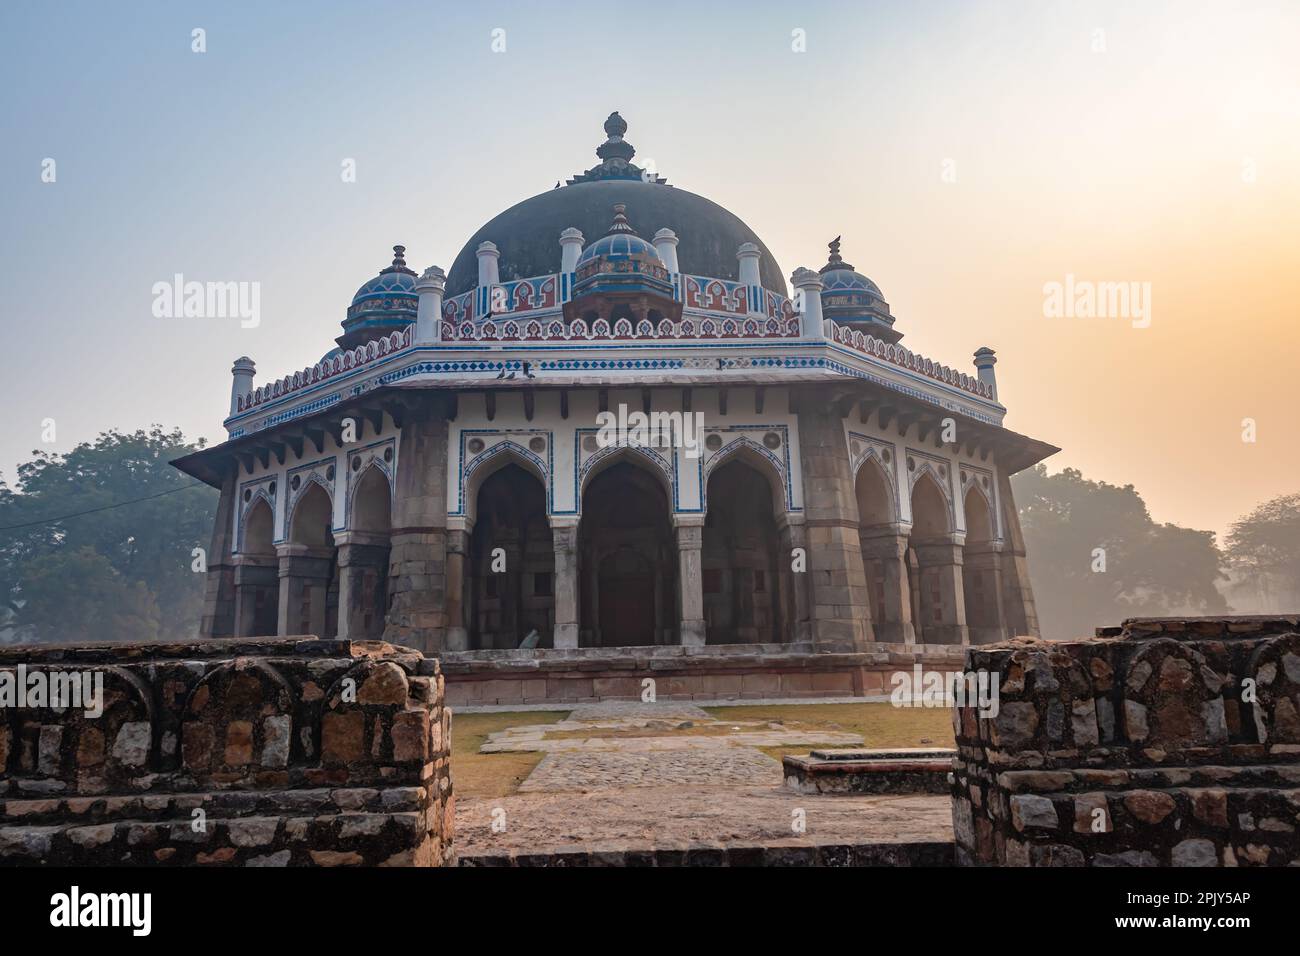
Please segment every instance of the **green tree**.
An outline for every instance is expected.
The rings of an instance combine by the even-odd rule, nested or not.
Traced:
[[[5,623],[20,640],[60,641],[189,637],[195,633],[203,597],[203,576],[192,571],[192,549],[208,546],[217,497],[215,491],[173,469],[167,462],[195,449],[178,430],[167,431],[157,425],[130,433],[110,430],[64,454],[36,451],[33,459],[19,466],[16,489],[0,483],[0,591],[11,614]]]
[[[1233,565],[1260,575],[1275,575],[1289,582],[1300,582],[1300,493],[1278,497],[1262,504],[1232,525],[1226,541],[1228,558]]]
[[[1120,486],[1087,480],[1074,468],[1050,475],[1042,464],[1012,479],[1026,544],[1031,578],[1043,636],[1054,638],[1089,636],[1097,626],[1116,624],[1125,617],[1225,613],[1228,605],[1215,586],[1222,560],[1213,533],[1153,522],[1142,499],[1132,485]]]

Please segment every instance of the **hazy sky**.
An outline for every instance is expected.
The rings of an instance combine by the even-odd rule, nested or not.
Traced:
[[[594,164],[604,117],[617,108],[629,122],[628,140],[674,184],[726,205],[763,237],[785,273],[825,262],[825,242],[842,232],[844,257],[881,286],[911,349],[964,370],[977,346],[994,347],[1007,426],[1063,447],[1048,465],[1139,488],[1156,519],[1219,531],[1263,499],[1300,489],[1300,3],[713,3],[581,3],[7,3],[0,14],[0,319],[7,338],[0,473],[12,482],[15,464],[40,445],[42,419],[55,419],[59,451],[112,426],[179,425],[189,436],[222,439],[233,357],[252,355],[262,381],[314,362],[330,347],[353,292],[405,243],[412,268],[449,264],[468,236],[498,211]],[[154,319],[151,286],[178,272],[190,279],[261,282],[261,326],[244,330],[236,319]],[[1150,327],[1122,318],[1045,317],[1044,283],[1075,281],[1151,283]],[[190,52],[193,28],[206,30],[207,53]],[[1242,419],[1256,419],[1257,442],[1242,442]],[[343,160],[356,160],[357,182],[341,181]],[[44,159],[56,160],[57,181],[41,182]],[[793,30],[804,30],[807,52],[792,51]],[[505,29],[505,53],[492,52],[495,28]]]

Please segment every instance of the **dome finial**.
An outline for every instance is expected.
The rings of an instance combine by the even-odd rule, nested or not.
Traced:
[[[844,262],[840,254],[840,248],[842,236],[836,236],[832,241],[828,243],[829,253],[828,259],[826,265],[819,270],[820,273],[841,269],[850,271],[854,271],[854,267],[848,263]]]
[[[408,267],[407,263],[404,257],[406,249],[405,245],[396,245],[392,247],[394,254],[393,260],[391,265],[381,271],[380,275],[392,273],[404,273],[414,276],[416,273]]]
[[[612,224],[607,232],[607,235],[627,234],[636,235],[636,231],[632,228],[625,215],[626,205],[622,203],[618,203],[613,205],[614,216]]]

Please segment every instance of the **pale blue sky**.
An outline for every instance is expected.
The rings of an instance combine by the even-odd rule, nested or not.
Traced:
[[[233,357],[252,355],[261,381],[309,364],[330,348],[352,293],[405,243],[412,268],[450,263],[468,236],[495,213],[593,164],[604,117],[615,108],[629,121],[628,140],[673,183],[730,207],[765,239],[785,273],[824,262],[826,240],[843,232],[845,257],[883,286],[911,348],[961,369],[979,345],[996,347],[1009,426],[1065,447],[1052,466],[1079,465],[1089,476],[1137,484],[1160,519],[1218,529],[1260,499],[1295,487],[1295,426],[1275,420],[1243,461],[1235,433],[1222,441],[1223,483],[1248,465],[1254,478],[1210,500],[1184,483],[1170,463],[1177,448],[1207,429],[1164,385],[1125,407],[1101,382],[1133,380],[1145,364],[1174,360],[1237,382],[1248,398],[1223,412],[1229,425],[1249,413],[1264,419],[1285,396],[1218,354],[1224,312],[1184,325],[1181,340],[1129,333],[1053,328],[1040,315],[1041,285],[1066,273],[1154,281],[1169,316],[1184,284],[1190,299],[1226,252],[1209,239],[1171,260],[1170,248],[1196,242],[1208,221],[1278,245],[1296,238],[1296,91],[1297,5],[1186,3],[692,3],[601,3],[6,3],[0,15],[0,325],[8,336],[0,472],[7,480],[40,440],[42,418],[55,418],[60,451],[113,425],[129,429],[156,421],[220,441]],[[241,330],[236,319],[154,319],[151,287],[178,272],[193,280],[261,282],[261,327]],[[1276,320],[1280,291],[1252,303],[1256,345],[1280,359],[1298,340]],[[1232,266],[1253,290],[1293,282],[1272,254]],[[1260,163],[1259,189],[1244,193],[1236,173],[1244,155]],[[957,159],[958,185],[939,181],[943,159]],[[207,53],[190,52],[192,28],[207,29]],[[40,182],[43,158],[56,159],[58,182]],[[791,52],[792,29],[807,30],[807,53]],[[357,183],[340,181],[342,159],[356,159]],[[491,30],[505,28],[507,53],[491,52]],[[1090,49],[1097,28],[1106,30],[1106,54]]]

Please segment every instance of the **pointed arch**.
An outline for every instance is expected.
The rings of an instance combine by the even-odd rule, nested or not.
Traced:
[[[788,478],[783,462],[769,450],[751,439],[743,435],[735,438],[713,455],[705,466],[701,489],[704,508],[707,514],[709,480],[714,471],[734,460],[740,460],[754,468],[767,482],[771,492],[774,513],[785,513],[791,511]]]
[[[241,519],[239,538],[239,554],[252,554],[275,557],[274,503],[264,490],[259,490],[244,510]]]
[[[919,539],[943,537],[952,534],[954,526],[951,502],[942,485],[929,468],[919,469],[911,486],[912,519],[912,536]]]
[[[498,471],[512,464],[536,478],[542,487],[546,513],[550,515],[551,488],[547,463],[538,455],[512,440],[507,439],[494,444],[464,464],[461,481],[461,512],[467,517],[467,524],[471,526],[476,519],[478,494],[486,480]]]
[[[997,536],[993,505],[987,493],[980,487],[978,482],[971,482],[963,499],[966,524],[966,544],[988,544],[994,541]]]
[[[621,462],[626,462],[649,473],[658,481],[666,495],[671,510],[675,501],[673,490],[673,471],[670,462],[653,449],[641,445],[608,445],[595,451],[582,465],[577,498],[580,512],[587,488],[599,474]]]
[[[858,508],[860,529],[864,529],[892,525],[899,520],[893,477],[890,470],[886,468],[872,449],[859,462],[854,477],[854,487]]]
[[[293,502],[286,523],[286,538],[290,543],[304,545],[314,548],[328,548],[333,546],[333,494],[324,481],[313,475],[307,478],[302,489]]]

